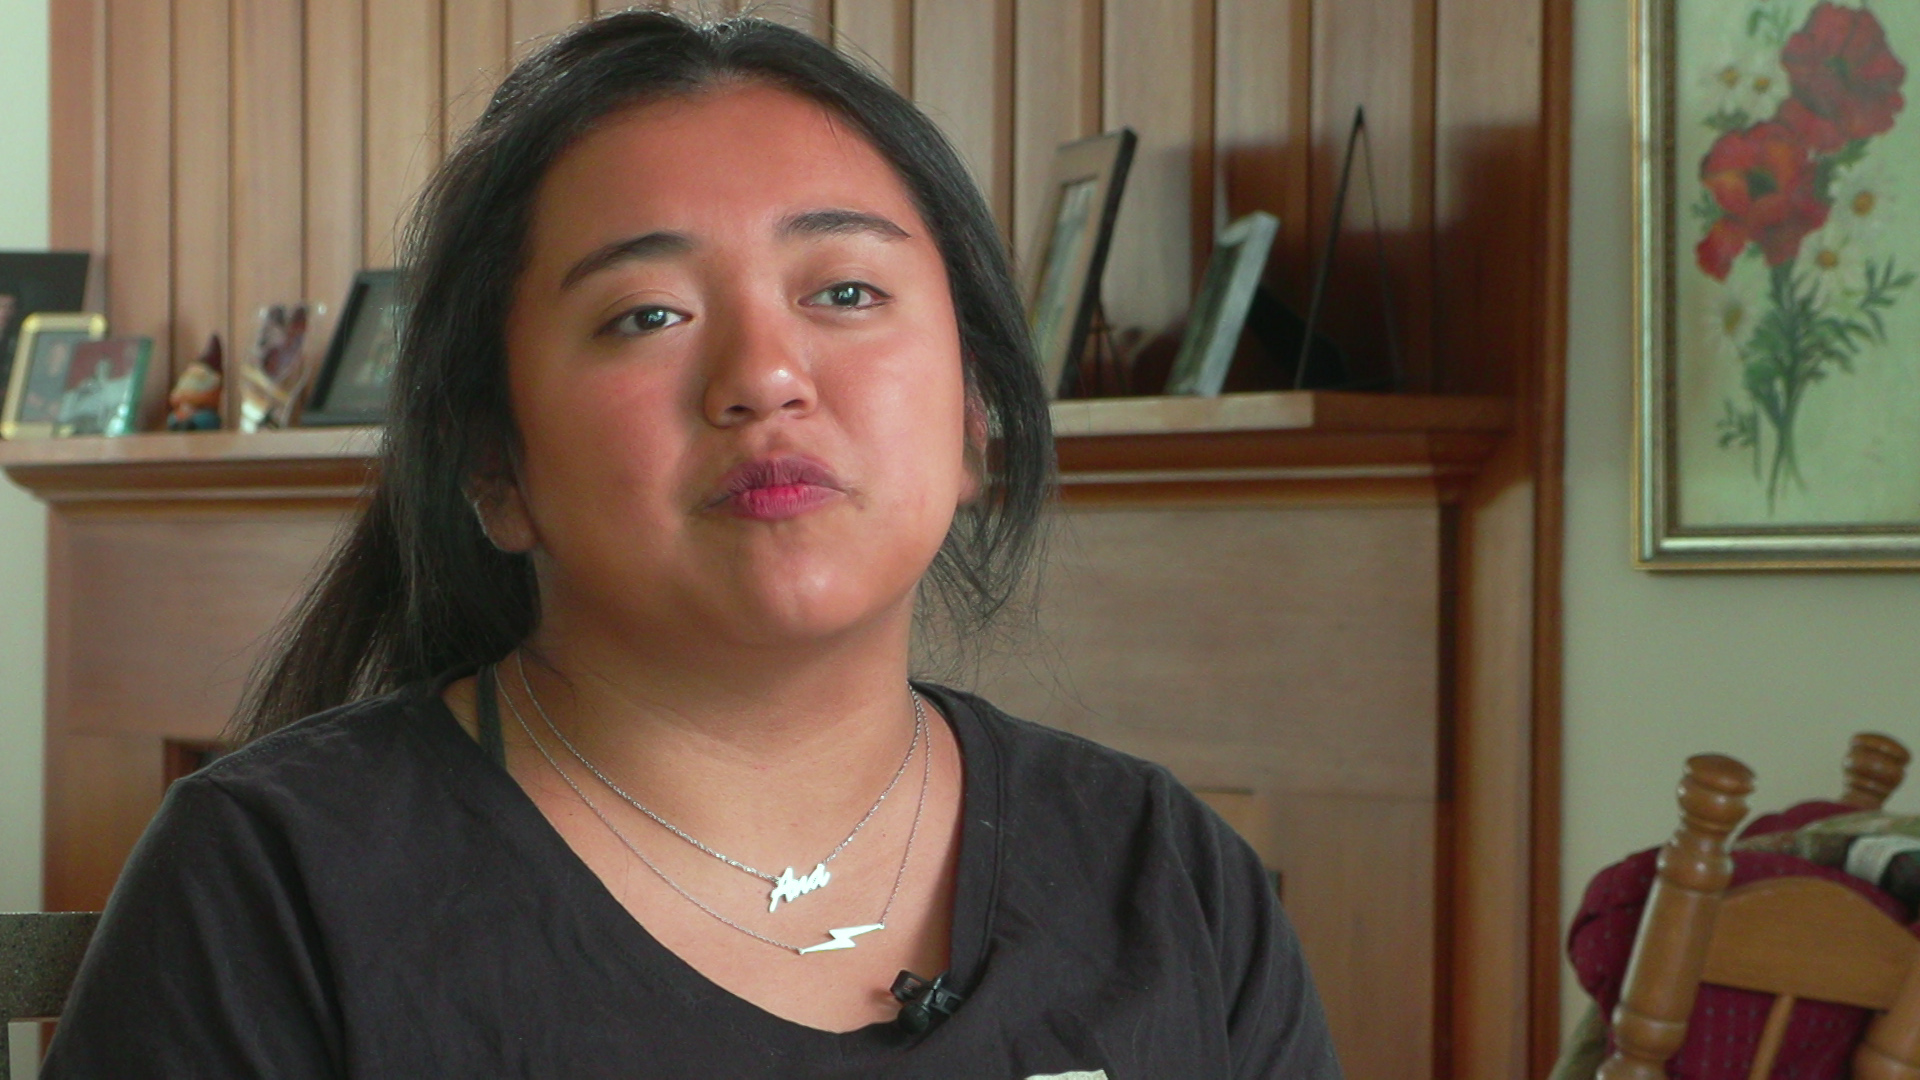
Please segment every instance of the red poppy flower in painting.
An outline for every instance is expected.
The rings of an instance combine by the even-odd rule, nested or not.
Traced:
[[[1840,7],[1824,0],[1814,8],[1804,26],[1787,40],[1780,60],[1791,81],[1791,95],[1781,104],[1776,118],[1794,129],[1816,153],[1830,153],[1857,139],[1868,138],[1888,131],[1905,102],[1900,90],[1907,70],[1889,48],[1882,23],[1867,9]]]
[[[1806,145],[1784,123],[1768,122],[1721,135],[1701,163],[1701,179],[1723,214],[1695,249],[1701,269],[1718,280],[1725,280],[1734,259],[1751,243],[1759,244],[1770,266],[1777,266],[1795,257],[1805,236],[1825,224],[1830,206],[1819,197],[1816,171]]]

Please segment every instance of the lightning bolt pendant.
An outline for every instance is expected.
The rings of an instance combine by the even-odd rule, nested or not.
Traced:
[[[804,955],[812,953],[856,948],[857,943],[852,938],[872,932],[884,929],[884,924],[870,924],[859,926],[830,929],[827,934],[834,940],[798,950],[799,954]]]

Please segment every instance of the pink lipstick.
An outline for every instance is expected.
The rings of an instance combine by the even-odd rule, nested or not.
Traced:
[[[774,521],[789,519],[811,511],[841,496],[844,492],[831,470],[817,461],[799,455],[789,455],[741,464],[730,471],[721,479],[718,498],[712,503],[718,509],[753,520]]]

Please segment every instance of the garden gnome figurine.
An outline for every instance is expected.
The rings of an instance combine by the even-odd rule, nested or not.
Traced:
[[[223,350],[219,335],[214,333],[200,356],[181,373],[168,397],[169,411],[166,427],[171,431],[219,430],[221,423],[219,409],[223,379]]]

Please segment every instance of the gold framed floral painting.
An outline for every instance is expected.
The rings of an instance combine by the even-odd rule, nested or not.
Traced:
[[[1894,0],[1638,0],[1636,11],[1636,564],[1653,570],[1920,566],[1920,176],[1920,119],[1907,114],[1907,63],[1920,55],[1920,2]]]

